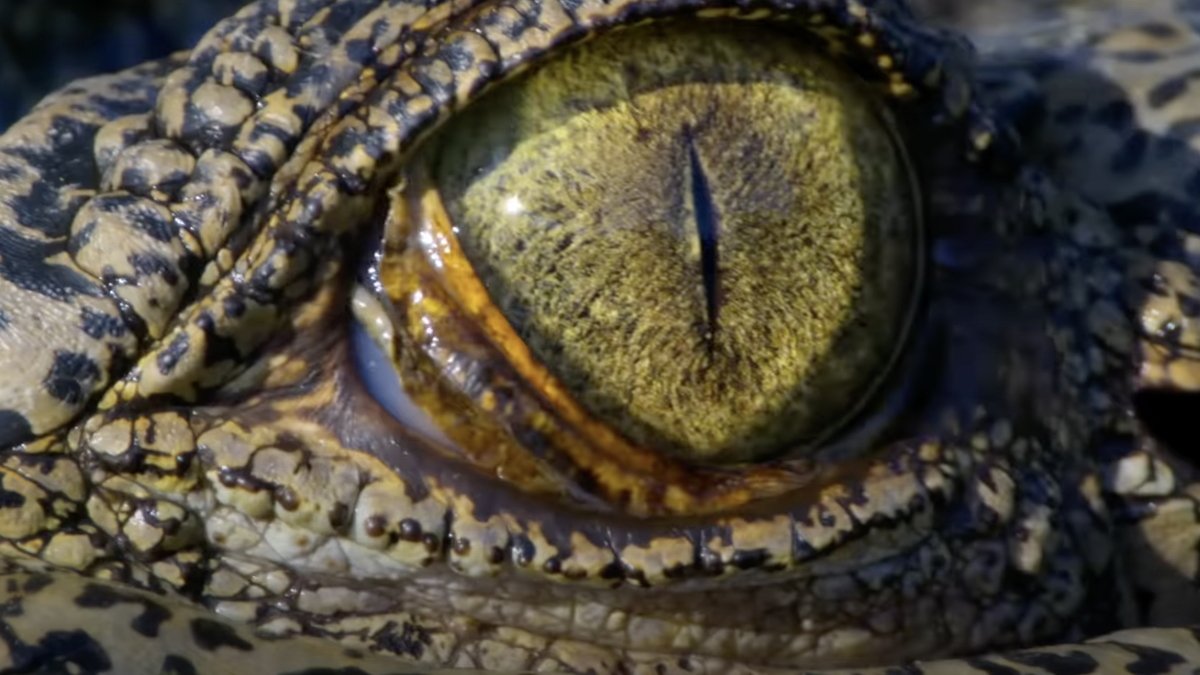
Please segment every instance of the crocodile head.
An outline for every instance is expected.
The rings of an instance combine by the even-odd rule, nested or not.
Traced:
[[[350,662],[369,651],[464,667],[610,672],[873,666],[1092,636],[1120,627],[1194,620],[1196,519],[1180,426],[1198,388],[1196,238],[1189,232],[1199,165],[1167,108],[1186,97],[1187,24],[1163,22],[1083,35],[1053,54],[1036,34],[1026,54],[978,61],[967,41],[921,23],[902,3],[830,0],[393,3],[257,2],[216,27],[188,54],[63,89],[0,138],[0,556],[9,568],[104,579],[110,596],[129,585],[278,636],[318,636]],[[1166,45],[1152,59],[1129,56],[1143,44]]]

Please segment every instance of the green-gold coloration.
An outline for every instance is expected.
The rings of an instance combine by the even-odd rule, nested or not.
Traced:
[[[780,673],[1192,674],[1200,660],[1200,490],[1192,430],[1200,386],[1200,86],[1200,18],[1189,0],[981,3],[919,0],[917,13],[898,0],[260,0],[214,27],[190,53],[77,83],[50,97],[0,138],[0,669],[21,672],[393,672],[422,667],[595,674]],[[609,408],[601,387],[666,390],[700,370],[687,359],[709,349],[740,390],[716,397],[721,377]],[[670,330],[660,342],[616,341],[569,318],[595,292],[632,331]],[[547,216],[557,199],[576,235],[560,254],[561,234],[525,236],[532,215]],[[847,385],[791,397],[815,362],[840,364]],[[395,374],[429,416],[417,426],[386,394]],[[827,405],[829,419],[771,429],[770,417]],[[653,113],[636,117],[607,84],[664,80],[628,98]],[[620,353],[681,356],[647,376]],[[576,181],[583,197],[540,181],[545,170]],[[794,315],[820,297],[825,318],[802,322]],[[504,222],[509,195],[519,197],[525,221]],[[617,254],[629,279],[597,285],[613,265]],[[674,396],[697,415],[661,414]],[[812,436],[812,447],[790,455],[787,439]],[[821,246],[797,243],[820,222]],[[768,370],[780,379],[773,389],[753,381]],[[476,162],[486,175],[454,176]],[[630,143],[635,121],[650,133]]]
[[[880,105],[857,80],[811,47],[764,27],[687,23],[619,31],[558,56],[530,77],[508,84],[454,120],[425,151],[463,246],[493,296],[538,358],[554,370],[588,407],[641,443],[702,461],[743,461],[815,440],[854,409],[888,368],[916,293],[919,236],[912,181]]]

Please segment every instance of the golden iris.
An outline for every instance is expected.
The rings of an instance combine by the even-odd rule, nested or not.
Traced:
[[[440,192],[461,244],[488,293],[529,349],[591,412],[637,443],[705,464],[753,460],[818,440],[856,410],[888,368],[906,329],[920,272],[919,217],[911,175],[886,111],[862,82],[824,56],[810,39],[770,26],[681,20],[618,31],[565,51],[540,69],[483,97],[426,144],[419,159]]]

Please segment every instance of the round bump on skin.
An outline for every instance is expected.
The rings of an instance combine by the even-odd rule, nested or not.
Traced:
[[[222,85],[213,80],[208,80],[193,91],[184,112],[184,121],[180,137],[183,142],[194,149],[205,149],[213,147],[224,147],[237,136],[241,125],[255,110],[255,102],[235,87]]]
[[[109,285],[114,295],[126,303],[133,315],[127,318],[141,321],[150,337],[160,337],[166,325],[173,320],[178,303],[189,286],[183,267],[189,254],[179,238],[173,215],[168,208],[152,200],[120,192],[100,195],[92,199],[77,213],[72,225],[68,251],[80,268]]]
[[[1176,491],[1176,481],[1174,472],[1168,464],[1150,452],[1142,451],[1124,457],[1110,465],[1105,477],[1105,489],[1117,495],[1144,497],[1161,497],[1170,495]]]
[[[113,165],[124,150],[149,138],[152,134],[149,114],[138,114],[118,118],[100,128],[94,142],[94,153],[98,171],[101,176],[108,176]]]
[[[62,533],[52,537],[40,554],[41,558],[50,564],[58,567],[75,570],[88,570],[100,554],[91,538],[84,534],[72,534]]]
[[[445,512],[426,501],[413,504],[402,487],[391,482],[380,481],[371,483],[362,488],[356,500],[350,532],[354,541],[370,549],[385,551],[389,558],[403,566],[418,568],[425,566],[432,560],[430,553],[420,541],[423,532],[437,532]]]
[[[256,38],[253,48],[254,54],[264,63],[283,75],[288,75],[296,71],[300,63],[299,53],[290,34],[281,27],[271,26],[264,29]]]
[[[202,154],[197,161],[193,180],[184,187],[173,210],[183,225],[198,238],[203,254],[211,259],[221,248],[240,221],[244,205],[256,201],[263,190],[261,183],[241,159],[230,153],[209,150]]]
[[[261,96],[267,89],[270,73],[268,67],[260,60],[253,55],[242,52],[227,52],[218,55],[213,61],[213,72],[217,82],[222,85],[236,88],[248,95],[255,97]]]
[[[169,198],[191,178],[196,161],[192,155],[171,141],[153,140],[126,147],[120,152],[102,184],[102,189],[109,191],[124,191],[147,197],[159,195]]]
[[[46,527],[48,516],[42,505],[42,501],[47,495],[40,487],[8,468],[0,467],[0,538],[10,541],[21,541],[41,531]]]

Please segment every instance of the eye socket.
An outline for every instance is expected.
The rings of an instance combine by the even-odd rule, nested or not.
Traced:
[[[855,412],[887,372],[907,329],[922,268],[919,214],[911,173],[886,112],[854,77],[796,38],[759,26],[683,21],[620,30],[564,53],[534,73],[483,98],[427,142],[412,164],[412,190],[438,196],[463,250],[490,297],[529,350],[585,408],[635,443],[704,464],[747,461],[819,441]]]

